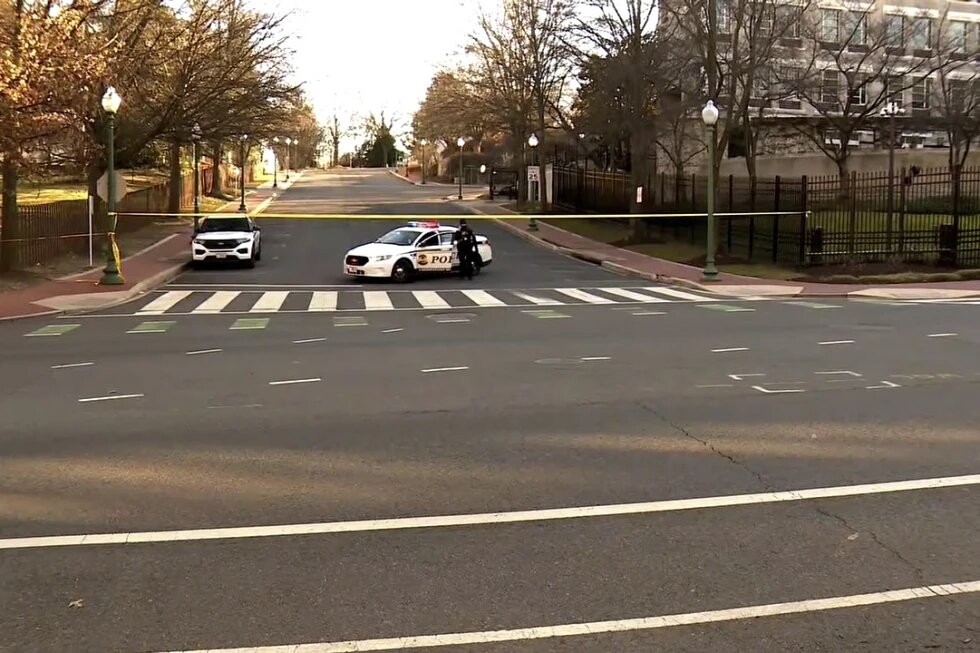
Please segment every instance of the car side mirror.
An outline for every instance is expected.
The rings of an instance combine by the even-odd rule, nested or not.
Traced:
[[[257,232],[261,231],[259,226],[255,225],[253,225],[252,230],[253,232]]]

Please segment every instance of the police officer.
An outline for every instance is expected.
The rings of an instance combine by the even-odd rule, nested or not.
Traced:
[[[472,279],[474,271],[473,260],[474,251],[476,243],[474,235],[467,224],[465,219],[461,219],[459,225],[459,229],[454,235],[453,241],[457,251],[459,263],[459,273],[461,278]]]

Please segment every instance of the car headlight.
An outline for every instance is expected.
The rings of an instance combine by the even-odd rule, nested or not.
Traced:
[[[205,241],[201,239],[197,238],[196,237],[193,241],[194,244],[201,245],[205,245]]]
[[[240,238],[236,240],[236,244],[239,245],[245,244],[251,242],[251,238]]]
[[[380,255],[382,256],[378,256],[371,258],[375,262],[380,262],[388,260],[393,256],[391,255]]]

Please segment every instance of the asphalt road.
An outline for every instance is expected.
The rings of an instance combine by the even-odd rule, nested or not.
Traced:
[[[832,301],[574,303],[410,310],[345,311],[139,315],[144,299],[102,314],[0,323],[0,651],[121,651],[254,650],[305,643],[360,642],[302,650],[543,651],[980,651],[980,439],[978,306]],[[279,284],[339,284],[316,243],[350,243],[338,234],[364,223],[268,219],[264,231],[282,250],[254,270],[194,271],[177,280],[175,288],[213,285],[263,293]],[[419,189],[377,172],[308,175],[268,211],[453,210],[437,190]],[[468,287],[503,296],[502,288],[634,288],[650,286],[535,248],[487,223],[501,262]],[[453,278],[416,283],[410,291],[461,287]],[[399,639],[369,646],[363,640],[438,635],[422,642]],[[108,534],[104,539],[56,541],[50,536]],[[891,595],[882,592],[938,585],[945,589]],[[450,516],[418,525],[405,518]],[[623,621],[683,614],[679,620]],[[580,622],[588,627],[540,630]]]

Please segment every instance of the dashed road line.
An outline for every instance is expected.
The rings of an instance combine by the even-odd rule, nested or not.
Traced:
[[[59,369],[66,369],[93,366],[95,362],[79,362],[81,363],[62,364],[56,365],[52,365],[50,368],[54,370]]]
[[[749,351],[750,349],[746,347],[735,347],[731,348],[727,348],[713,349],[710,351],[713,353],[725,353],[738,352]]]
[[[185,355],[190,356],[211,354],[214,353],[219,353],[224,350],[219,348],[215,348],[213,349],[198,350],[185,352]]]
[[[569,315],[548,309],[536,309],[534,310],[522,310],[522,313],[526,314],[538,319],[563,319],[572,317]]]
[[[280,386],[321,382],[322,378],[315,378],[297,379],[289,380],[273,381],[269,382],[269,386]]]
[[[47,325],[29,333],[25,334],[25,337],[55,337],[64,335],[78,328],[81,324],[54,324],[52,325]]]
[[[958,333],[937,333],[933,334],[928,334],[927,337],[932,338],[938,338],[955,337],[959,335]]]
[[[441,372],[464,371],[470,368],[467,366],[458,366],[456,367],[430,368],[420,370],[423,373],[437,373]]]
[[[881,381],[879,385],[867,386],[866,389],[887,389],[898,388],[902,385],[887,381]]]
[[[369,325],[367,319],[362,316],[343,316],[334,318],[334,327],[361,327]]]
[[[863,376],[862,374],[851,371],[845,370],[841,370],[837,371],[824,371],[814,372],[815,375],[827,376],[842,375],[846,375],[859,378]]]
[[[819,310],[822,309],[838,309],[842,308],[840,305],[824,304],[816,302],[802,301],[786,301],[782,304],[797,306]]]
[[[753,312],[757,309],[723,304],[700,304],[699,308],[725,312]]]
[[[294,339],[293,344],[306,344],[326,341],[328,339],[324,337],[318,337],[316,338],[311,338],[295,340]]]
[[[111,395],[78,399],[78,403],[88,403],[108,401],[130,399],[141,398],[145,396],[142,394],[126,394],[122,395]]]
[[[784,394],[803,393],[806,391],[802,389],[779,389],[777,390],[765,388],[764,386],[756,385],[751,388],[765,394]]]
[[[905,588],[868,593],[721,609],[657,616],[485,631],[478,631],[288,645],[185,651],[174,653],[278,653],[286,651],[293,653],[349,653],[365,651],[387,651],[442,647],[453,647],[506,642],[520,642],[614,633],[657,630],[676,627],[748,620],[776,616],[820,612],[967,594],[980,593],[980,580]]]
[[[760,377],[766,376],[766,373],[743,373],[741,374],[729,374],[728,377],[734,380],[739,381],[749,378]]]
[[[605,361],[611,360],[610,356],[592,356],[590,357],[582,357],[579,359],[586,362]]]
[[[852,344],[856,342],[853,340],[839,340],[835,341],[824,341],[816,343],[821,346],[832,346]]]
[[[980,474],[966,475],[757,493],[593,506],[431,516],[390,518],[386,519],[179,530],[23,537],[0,539],[0,550],[190,541],[320,535],[343,533],[385,531],[475,526],[677,512],[728,507],[874,495],[980,485]]]
[[[125,332],[128,334],[152,334],[165,333],[177,323],[173,321],[149,321],[147,322],[143,322],[132,329]]]

